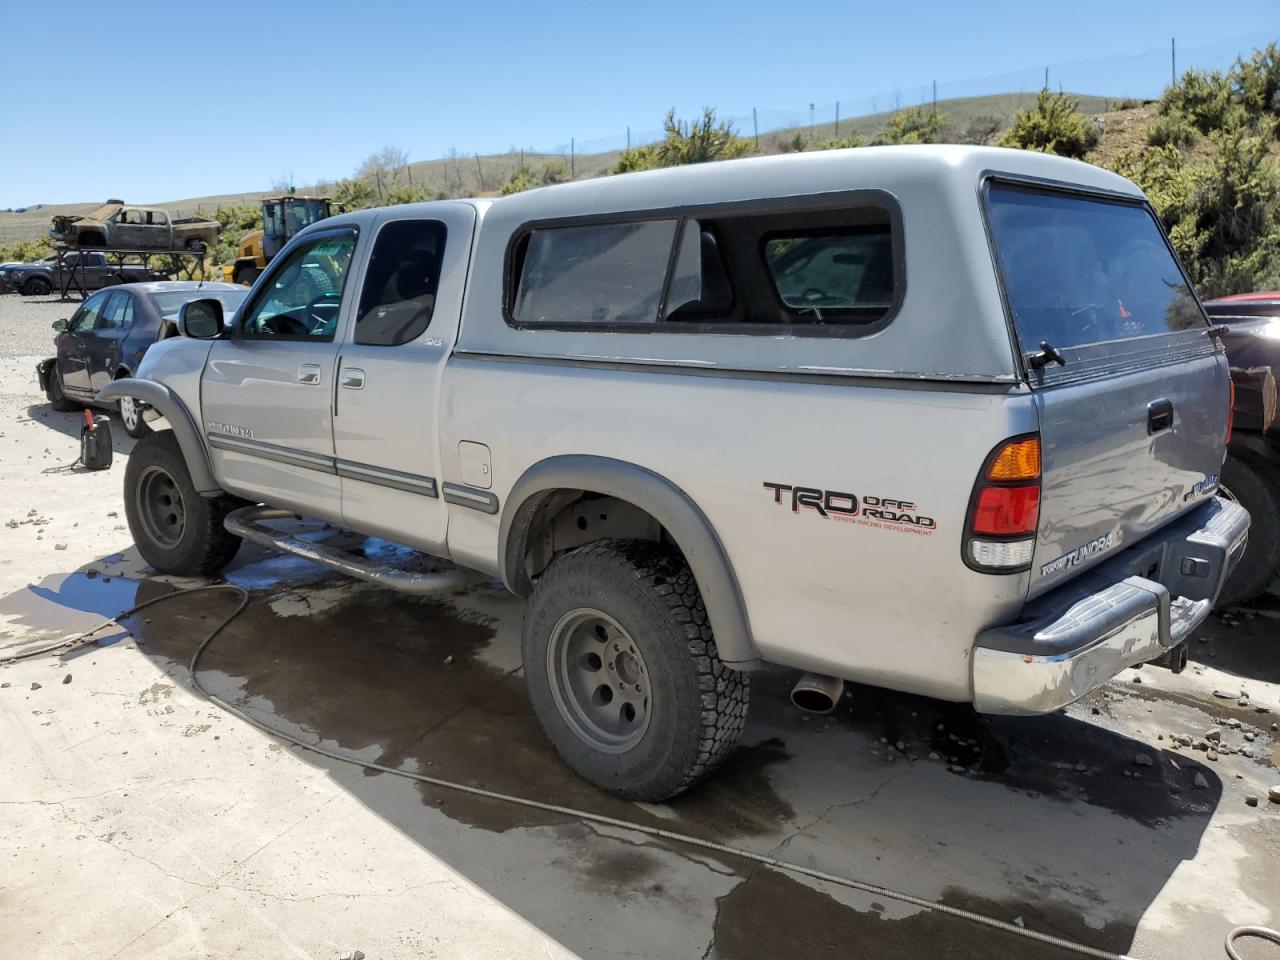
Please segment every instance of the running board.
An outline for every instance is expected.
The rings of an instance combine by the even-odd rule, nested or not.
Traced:
[[[345,552],[320,544],[311,543],[264,525],[263,521],[295,518],[297,515],[287,510],[253,505],[232,511],[224,519],[224,526],[227,531],[255,544],[313,561],[343,574],[394,590],[419,596],[434,595],[478,584],[488,579],[483,574],[462,568],[430,573],[417,573],[358,559]]]

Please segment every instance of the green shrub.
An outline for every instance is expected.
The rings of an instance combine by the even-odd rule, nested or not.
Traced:
[[[1280,287],[1280,167],[1270,152],[1272,128],[1253,132],[1239,126],[1210,135],[1214,153],[1206,159],[1192,160],[1171,144],[1121,155],[1112,167],[1135,182],[1145,190],[1202,297]]]
[[[889,119],[885,128],[872,142],[877,145],[936,143],[942,141],[944,128],[947,121],[946,115],[928,107],[911,107],[894,113]]]
[[[505,196],[525,191],[538,185],[537,181],[533,172],[528,166],[521,166],[500,186],[500,195]]]
[[[1169,113],[1158,116],[1148,132],[1148,143],[1154,146],[1189,146],[1200,138],[1196,126],[1182,113]]]
[[[37,261],[52,254],[53,250],[52,241],[47,237],[40,237],[34,240],[28,240],[18,241],[10,245],[0,247],[0,262],[21,262],[25,263]]]
[[[1111,110],[1116,111],[1124,111],[1138,108],[1143,105],[1143,101],[1132,98],[1122,98],[1109,104]]]
[[[443,199],[443,195],[435,191],[429,190],[422,186],[403,184],[399,184],[389,187],[380,205],[392,206]]]
[[[812,149],[822,151],[836,149],[842,149],[860,147],[865,145],[864,141],[856,135],[851,134],[844,137],[820,142],[814,145]]]
[[[1231,83],[1221,72],[1193,70],[1183,74],[1178,83],[1167,88],[1159,103],[1160,116],[1181,118],[1183,122],[1191,124],[1200,132],[1206,134],[1225,125],[1232,104]]]
[[[544,185],[551,185],[566,182],[571,179],[569,167],[563,160],[554,159],[546,162],[541,169],[538,176],[539,182]]]
[[[795,131],[790,137],[778,141],[778,148],[781,153],[797,153],[805,151],[809,144],[803,133],[799,131]]]
[[[665,137],[658,144],[633,148],[623,152],[613,169],[612,173],[623,173],[641,170],[731,159],[743,156],[754,149],[750,142],[738,136],[732,124],[726,121],[717,121],[714,109],[707,107],[699,119],[691,122],[677,119],[674,108],[668,112],[664,121]]]
[[[360,178],[340,179],[336,184],[333,194],[334,202],[343,209],[349,211],[362,209],[378,205],[377,193],[372,185]]]
[[[1010,128],[999,140],[1000,145],[1078,158],[1083,158],[1098,142],[1098,130],[1079,110],[1079,100],[1062,93],[1052,93],[1045,89],[1040,92],[1034,105],[1017,113]]]
[[[1003,122],[1000,118],[989,115],[979,115],[971,120],[955,137],[956,142],[964,144],[985,145],[992,143],[1003,126]]]
[[[657,155],[653,147],[645,145],[623,150],[610,173],[619,174],[655,169],[659,166]]]

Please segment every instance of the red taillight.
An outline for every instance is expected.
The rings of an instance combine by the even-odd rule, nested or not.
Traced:
[[[1234,414],[1236,402],[1236,386],[1233,378],[1229,382],[1229,405],[1226,435],[1226,443],[1230,443],[1232,438],[1234,418]]]
[[[1016,486],[986,486],[980,490],[974,506],[970,532],[977,535],[1004,537],[1035,534],[1038,524],[1038,511],[1040,496],[1039,483]]]
[[[974,488],[963,547],[964,560],[969,566],[982,572],[1009,573],[1027,569],[1033,556],[1039,516],[1041,463],[1040,441],[1036,434],[1009,439],[993,449],[984,463]]]

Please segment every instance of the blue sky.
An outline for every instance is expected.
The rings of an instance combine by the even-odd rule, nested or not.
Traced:
[[[913,102],[937,79],[941,96],[1035,87],[1050,64],[1050,86],[1108,95],[1156,96],[1168,78],[1168,39],[1177,37],[1181,65],[1224,66],[1237,54],[1280,35],[1280,1],[1260,0],[1207,4],[1200,0],[1074,0],[1069,4],[900,0],[894,3],[821,0],[617,3],[540,0],[435,3],[380,0],[185,4],[134,0],[126,5],[63,0],[4,4],[0,83],[7,109],[0,139],[0,207],[121,197],[138,202],[265,189],[286,169],[300,185],[347,176],[363,157],[390,143],[407,150],[414,160],[436,159],[452,147],[462,153],[503,151],[511,145],[553,149],[573,137],[589,146],[658,127],[669,106],[688,116],[707,104],[748,123],[753,105],[770,117],[783,110],[805,120],[810,101],[829,112],[840,99],[844,113]],[[143,84],[112,82],[117,70],[143,77]]]

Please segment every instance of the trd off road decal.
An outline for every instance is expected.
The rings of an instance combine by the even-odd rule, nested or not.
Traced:
[[[1109,550],[1119,542],[1119,534],[1115,531],[1096,538],[1084,545],[1042,565],[1040,569],[1041,576],[1045,576],[1067,568],[1076,566],[1090,558]]]
[[[921,514],[914,502],[893,498],[865,495],[861,497],[845,492],[777,483],[765,482],[763,488],[772,491],[774,504],[789,507],[792,512],[810,511],[823,518],[929,536],[938,528],[934,518]]]

